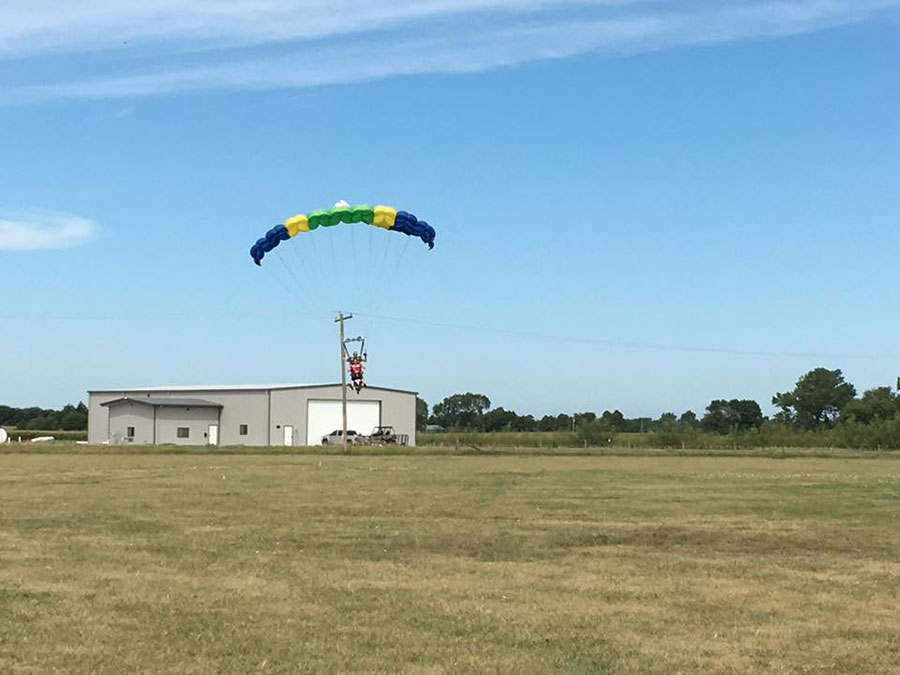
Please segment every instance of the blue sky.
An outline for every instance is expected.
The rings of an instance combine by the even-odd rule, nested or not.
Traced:
[[[752,397],[765,405],[811,367],[840,367],[859,390],[892,383],[900,372],[898,255],[900,240],[900,0],[711,1],[345,0],[281,0],[261,5],[239,1],[68,2],[12,1],[0,7],[0,262],[5,320],[0,331],[0,403],[52,406],[84,398],[86,389],[133,385],[333,381],[338,377],[334,309],[360,312],[347,330],[369,336],[371,382],[418,390],[431,403],[458,391],[483,391],[497,404],[528,414],[614,408],[632,416],[703,409],[711,398]],[[402,236],[349,226],[287,243],[258,269],[246,251],[269,227],[298,212],[329,206],[337,200],[393,204],[427,219],[439,232],[434,252]]]

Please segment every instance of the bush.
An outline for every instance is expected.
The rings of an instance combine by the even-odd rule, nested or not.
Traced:
[[[581,445],[585,445],[595,447],[607,446],[614,442],[616,434],[602,421],[595,420],[593,421],[583,422],[578,428],[575,436]]]
[[[900,416],[895,416],[894,418],[874,421],[868,424],[863,424],[856,421],[850,421],[839,424],[833,431],[836,446],[854,449],[900,449]]]

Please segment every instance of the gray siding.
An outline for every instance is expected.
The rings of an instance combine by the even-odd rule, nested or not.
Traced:
[[[103,393],[89,393],[89,400],[88,439],[90,444],[100,444],[108,441],[113,442],[110,435],[110,426],[109,409],[100,404],[114,400],[123,396],[125,392],[113,393],[101,392]]]
[[[307,435],[307,405],[309,400],[341,400],[341,385],[321,385],[264,389],[199,390],[195,389],[98,391],[89,393],[89,428],[88,439],[91,444],[118,442],[112,434],[110,414],[123,407],[145,408],[152,420],[153,407],[133,404],[122,404],[107,408],[100,404],[124,397],[135,399],[154,397],[178,398],[188,396],[222,404],[221,415],[217,409],[195,408],[188,412],[183,408],[157,407],[157,443],[206,444],[207,425],[219,422],[219,445],[249,445],[253,446],[282,445],[285,425],[294,426],[294,445],[304,445]],[[415,444],[415,393],[374,388],[364,388],[360,394],[349,392],[348,400],[381,400],[381,424],[393,426],[398,434],[409,434],[411,446]],[[178,426],[191,426],[191,439],[177,439],[174,432]],[[248,425],[248,434],[242,437],[238,431],[241,424]],[[118,427],[135,426],[137,431],[137,424],[117,423]],[[359,431],[370,434],[368,429]]]
[[[108,418],[110,442],[115,444],[130,443],[147,445],[154,443],[154,411],[152,407],[136,403],[123,403],[110,408]],[[134,427],[135,433],[133,440],[127,437],[127,427]]]
[[[156,415],[156,444],[193,445],[202,445],[208,443],[208,427],[219,423],[219,410],[215,408],[202,408],[158,407]],[[176,430],[180,427],[187,428],[189,432],[188,438],[178,438]]]

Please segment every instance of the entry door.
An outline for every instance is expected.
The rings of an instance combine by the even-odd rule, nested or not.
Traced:
[[[218,424],[208,425],[208,434],[207,436],[209,445],[218,445]]]
[[[283,442],[284,446],[294,446],[294,426],[288,425],[284,427],[284,437]]]

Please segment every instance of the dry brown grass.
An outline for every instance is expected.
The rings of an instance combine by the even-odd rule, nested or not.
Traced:
[[[896,674],[900,660],[898,593],[900,589],[900,462],[895,459],[624,457],[416,457],[112,455],[0,455],[0,672],[7,673],[833,673]]]

